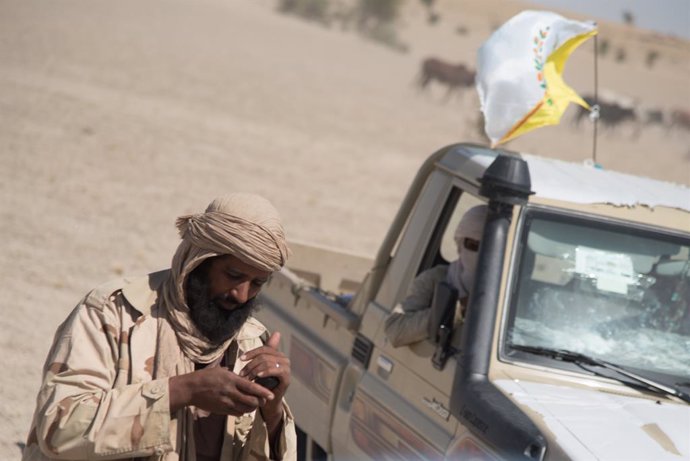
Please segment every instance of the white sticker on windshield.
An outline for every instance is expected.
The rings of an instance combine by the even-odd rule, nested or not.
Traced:
[[[625,254],[608,252],[587,247],[580,246],[576,248],[576,260],[575,269],[576,273],[582,274],[596,280],[597,289],[622,294],[627,294],[628,285],[634,283],[634,272],[632,260],[629,255]]]

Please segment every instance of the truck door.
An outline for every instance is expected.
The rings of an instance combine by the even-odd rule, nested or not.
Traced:
[[[427,337],[411,343],[394,347],[386,334],[384,326],[387,316],[405,299],[413,285],[422,278],[445,278],[449,264],[458,257],[453,235],[456,226],[464,212],[480,202],[477,198],[446,182],[445,191],[440,180],[436,185],[431,181],[429,187],[438,187],[437,192],[422,194],[421,201],[425,197],[441,197],[440,203],[419,203],[412,215],[378,295],[368,308],[362,323],[373,339],[371,355],[360,381],[351,397],[351,410],[349,415],[347,441],[348,451],[356,458],[421,460],[442,459],[458,427],[458,421],[450,415],[450,399],[456,362],[451,358],[441,370],[432,361],[437,345]],[[424,290],[431,303],[432,288],[430,293]]]

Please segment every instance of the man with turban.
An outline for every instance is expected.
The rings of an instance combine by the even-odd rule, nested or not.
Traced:
[[[296,459],[296,438],[293,418],[283,398],[290,382],[290,362],[278,349],[280,333],[267,334],[265,327],[250,315],[255,308],[255,298],[272,273],[284,265],[289,253],[278,211],[264,198],[250,194],[234,194],[214,200],[203,213],[181,217],[176,221],[182,239],[173,258],[171,268],[141,278],[123,279],[105,284],[87,294],[58,329],[43,370],[43,378],[23,460],[65,459],[70,460],[136,458],[152,460],[181,461]],[[259,382],[268,378],[278,382],[276,388]]]
[[[458,258],[449,264],[438,265],[422,272],[415,278],[405,299],[393,311],[386,320],[385,327],[386,337],[395,348],[414,343],[426,339],[428,335],[428,329],[431,313],[431,304],[436,286],[440,281],[445,281],[458,291],[458,295],[463,311],[467,304],[470,290],[473,285],[478,258],[478,251],[486,217],[487,205],[477,205],[464,213],[456,229],[454,236],[458,254]]]

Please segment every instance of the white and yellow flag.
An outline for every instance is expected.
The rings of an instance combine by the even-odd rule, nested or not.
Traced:
[[[569,103],[574,102],[588,108],[587,103],[571,88],[562,79],[565,62],[576,47],[597,33],[595,23],[569,20],[555,13],[544,11],[523,11],[498,28],[479,49],[478,54],[476,85],[485,121],[485,130],[494,147],[540,126],[558,124]]]

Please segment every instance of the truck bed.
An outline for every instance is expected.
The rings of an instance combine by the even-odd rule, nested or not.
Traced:
[[[373,258],[337,249],[299,242],[290,241],[289,245],[293,253],[286,264],[288,276],[296,276],[295,282],[305,284],[333,294],[352,294],[356,291],[373,263]]]

